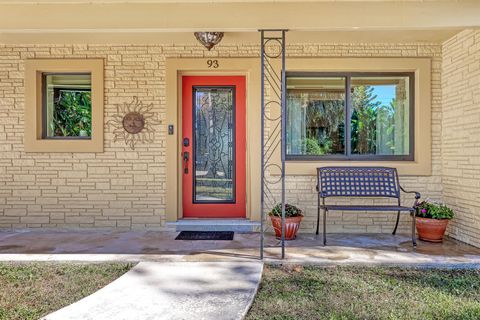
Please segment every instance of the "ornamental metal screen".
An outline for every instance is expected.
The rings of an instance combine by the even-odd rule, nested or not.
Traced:
[[[261,131],[262,146],[261,163],[261,227],[260,256],[263,260],[265,223],[265,211],[270,209],[278,203],[282,203],[282,237],[281,242],[282,258],[286,257],[285,256],[285,143],[282,132],[285,132],[286,121],[286,102],[285,63],[285,36],[286,30],[260,30],[261,38]],[[281,153],[281,164],[272,161],[279,148]],[[280,200],[278,194],[279,188],[281,191]]]

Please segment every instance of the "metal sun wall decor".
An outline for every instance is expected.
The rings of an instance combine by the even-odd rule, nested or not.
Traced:
[[[211,49],[221,41],[225,33],[221,32],[195,32],[194,34],[196,39],[204,46],[210,51]]]
[[[161,123],[161,121],[157,119],[152,111],[153,107],[153,102],[147,105],[139,101],[135,95],[130,103],[126,103],[117,106],[117,114],[113,115],[114,120],[106,122],[114,127],[114,142],[122,140],[133,150],[134,150],[136,143],[149,143],[153,142],[155,130],[154,130],[153,125],[157,125]]]

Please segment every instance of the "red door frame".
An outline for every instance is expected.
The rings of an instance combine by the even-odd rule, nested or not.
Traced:
[[[184,138],[189,138],[191,144],[186,147],[182,144],[182,153],[181,157],[182,161],[181,169],[182,179],[182,192],[183,218],[246,218],[246,81],[245,76],[182,76],[182,143]],[[210,204],[204,203],[193,203],[193,142],[192,138],[193,130],[193,109],[193,86],[231,86],[235,87],[235,173],[235,203]],[[185,166],[183,159],[184,152],[189,152],[190,158],[186,165],[188,173],[184,172]]]

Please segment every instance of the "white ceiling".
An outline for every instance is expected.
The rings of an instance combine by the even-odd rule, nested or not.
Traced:
[[[236,1],[228,0],[182,0],[173,2],[169,0],[66,0],[62,1],[48,0],[0,0],[0,43],[77,43],[81,42],[140,43],[195,43],[191,33],[195,31],[226,31],[225,42],[258,43],[258,29],[289,29],[288,37],[290,43],[341,42],[442,42],[464,28],[480,28],[480,0],[407,0],[403,1],[387,0],[360,1],[328,0],[295,1],[291,0]]]

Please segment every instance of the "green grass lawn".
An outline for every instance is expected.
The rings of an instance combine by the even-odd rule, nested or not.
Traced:
[[[92,264],[70,263],[0,263],[0,319],[20,319],[25,320],[38,318],[72,303],[98,290],[128,271],[134,265],[125,263],[110,263]]]
[[[447,270],[383,267],[350,267],[340,266],[334,267],[266,266],[260,290],[246,319],[388,319],[480,319],[480,270]]]

